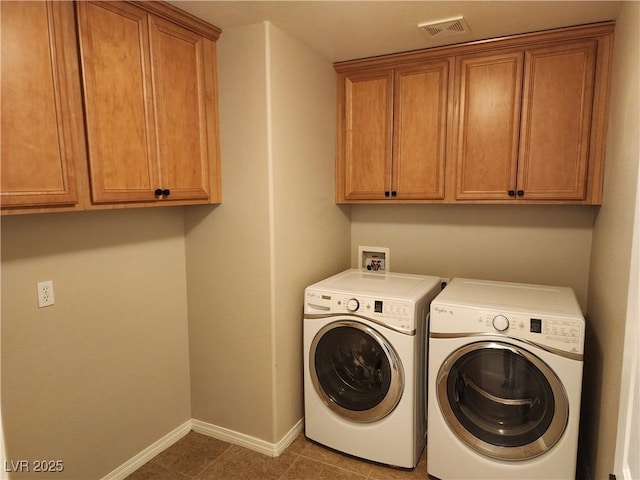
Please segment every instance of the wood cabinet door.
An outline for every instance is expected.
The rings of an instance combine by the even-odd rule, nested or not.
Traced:
[[[0,186],[2,206],[27,206],[72,205],[78,203],[75,169],[76,163],[86,161],[81,146],[83,139],[82,122],[82,109],[77,93],[71,91],[79,88],[75,58],[77,48],[73,32],[74,19],[73,4],[69,2],[0,2],[1,86],[1,157]]]
[[[208,125],[207,114],[211,115],[213,111],[213,77],[205,75],[206,61],[213,61],[208,55],[205,59],[206,48],[212,48],[212,42],[193,32],[154,16],[150,16],[149,20],[154,102],[156,118],[161,188],[170,190],[169,200],[209,199],[209,165],[215,162],[215,152],[209,152],[209,139],[214,133]]]
[[[392,134],[393,96],[393,70],[369,72],[349,73],[340,78],[343,98],[338,100],[343,109],[339,127],[340,136],[339,143],[341,150],[338,156],[338,182],[344,182],[338,188],[337,200],[383,200],[390,196],[391,184]]]
[[[472,55],[459,57],[456,62],[456,92],[457,96],[456,119],[454,130],[453,153],[456,165],[455,200],[508,200],[515,195],[519,137],[522,74],[524,54],[521,50],[490,55]]]
[[[84,81],[84,88],[92,196],[93,202],[136,201],[155,200],[154,190],[160,187],[152,96],[149,54],[147,13],[125,2],[77,2],[79,33]]]
[[[520,158],[518,173],[518,189],[523,199],[585,200],[587,184],[589,146],[597,40],[586,40],[547,47],[526,50],[521,133]]]
[[[429,200],[444,199],[448,106],[449,60],[444,60],[413,67],[399,68],[395,72],[394,107],[394,142],[392,176],[392,196],[398,199]]]

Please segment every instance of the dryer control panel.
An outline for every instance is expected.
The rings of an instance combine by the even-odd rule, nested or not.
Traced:
[[[356,295],[337,293],[332,293],[315,290],[307,289],[305,296],[305,303],[304,308],[305,314],[323,314],[327,316],[343,315],[352,315],[361,317],[390,328],[410,334],[415,332],[415,305],[411,301],[361,295]]]
[[[549,350],[553,349],[582,356],[584,349],[585,321],[573,289],[567,287],[516,283],[460,278],[454,278],[432,302],[430,332],[451,336],[498,335],[531,342]]]
[[[563,318],[535,317],[523,314],[478,311],[478,321],[482,323],[483,331],[491,331],[492,327],[495,331],[506,332],[519,338],[538,340],[543,339],[546,346],[559,343],[567,345],[581,343],[582,329],[582,322],[576,319]]]
[[[584,346],[584,320],[580,317],[525,314],[520,312],[480,309],[471,307],[440,305],[435,302],[431,307],[431,332],[466,335],[471,334],[490,334],[503,335],[513,338],[525,340],[544,346],[572,353],[582,354]]]

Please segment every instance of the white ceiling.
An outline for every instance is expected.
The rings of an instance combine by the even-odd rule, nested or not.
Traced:
[[[350,1],[300,0],[278,1],[208,1],[172,0],[172,4],[220,28],[224,31],[239,26],[265,21],[269,21],[332,62],[354,59],[514,34],[615,19],[622,3],[615,1],[411,1],[396,0]],[[470,28],[470,32],[445,37],[431,38],[416,26],[420,23],[444,19],[463,15]]]

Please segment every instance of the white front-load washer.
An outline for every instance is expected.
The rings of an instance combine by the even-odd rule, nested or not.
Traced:
[[[415,467],[424,448],[426,432],[426,342],[427,320],[430,302],[440,290],[440,277],[393,273],[374,273],[364,270],[350,269],[310,286],[305,290],[303,319],[305,433],[307,438],[341,452],[380,463],[407,468]]]
[[[511,479],[526,480],[575,479],[583,365],[584,331],[585,322],[573,290],[569,288],[456,278],[432,301],[429,337],[429,373],[427,469],[430,477],[446,480]]]

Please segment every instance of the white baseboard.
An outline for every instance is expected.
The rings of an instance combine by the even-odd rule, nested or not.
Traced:
[[[286,449],[304,430],[304,418],[301,418],[283,438],[278,442],[277,447],[278,456],[283,453]]]
[[[163,451],[188,434],[192,428],[192,419],[188,421],[176,428],[123,464],[101,479],[103,480],[122,480]]]
[[[287,448],[303,430],[303,419],[299,420],[289,432],[277,443],[272,443],[244,434],[198,420],[191,419],[175,429],[105,476],[100,480],[122,480],[163,451],[185,436],[192,430],[196,432],[250,449],[268,456],[276,457],[283,453]]]
[[[192,422],[192,429],[196,432],[250,449],[268,456],[275,457],[281,455],[284,451],[295,439],[303,430],[304,420],[300,419],[288,433],[277,443],[272,443],[218,426],[194,419]]]

